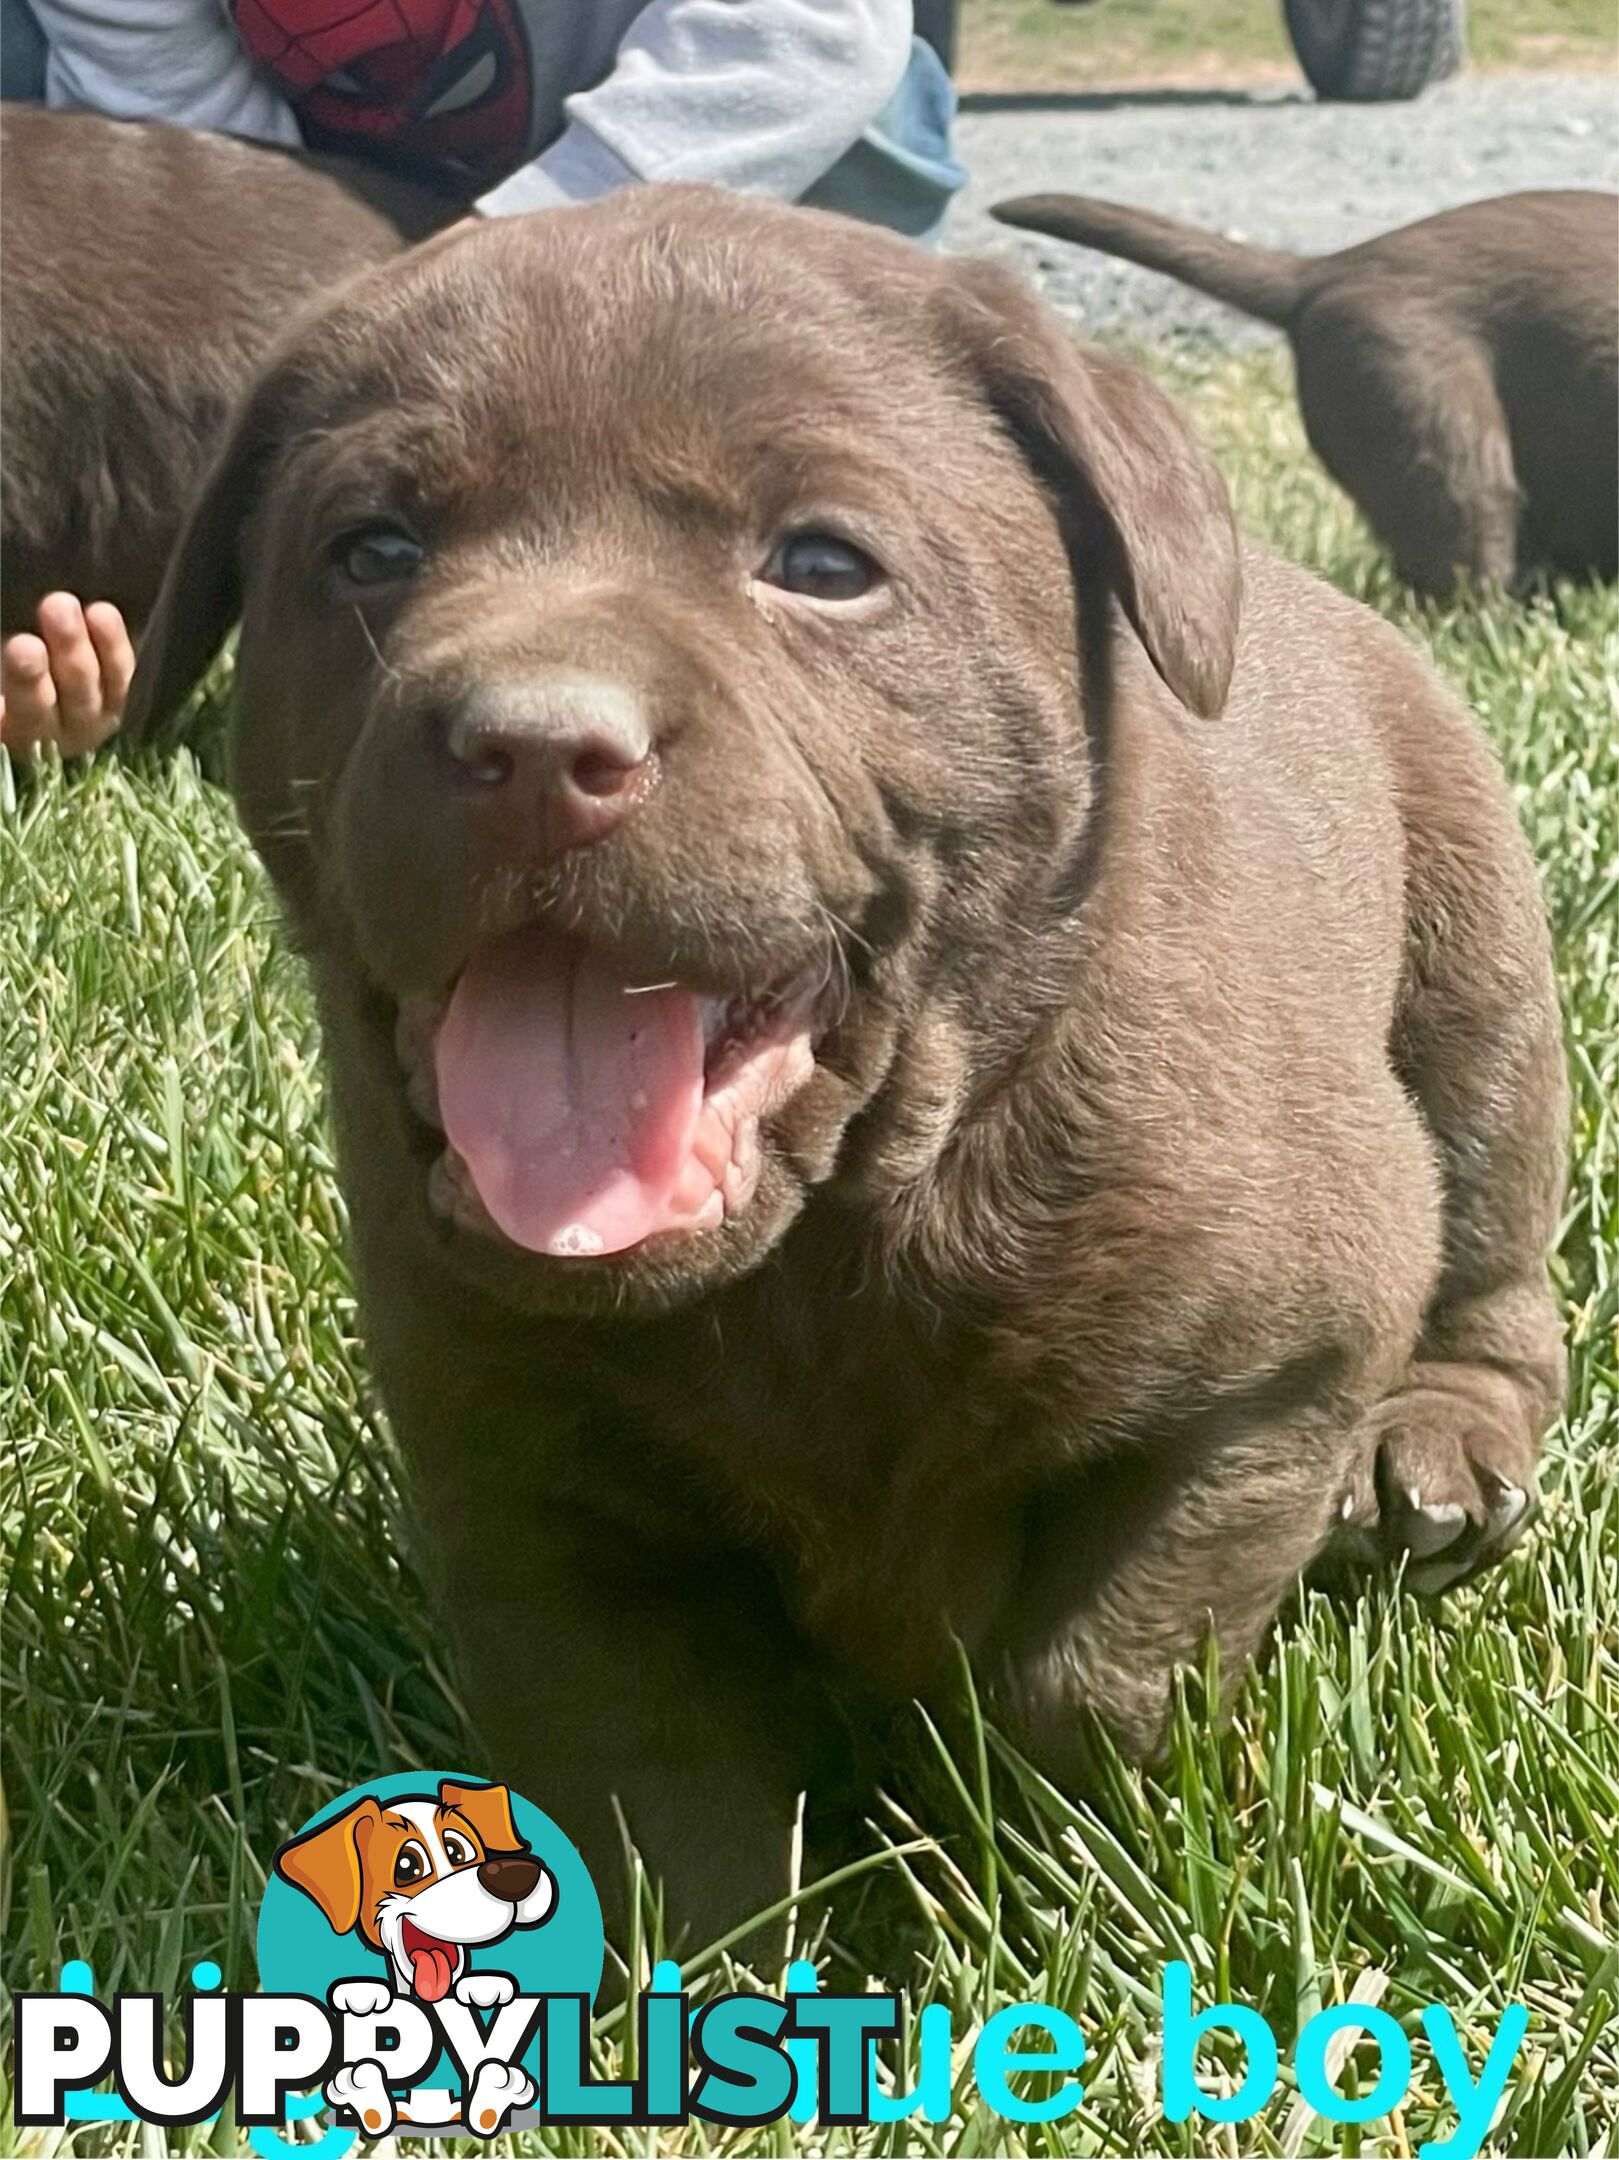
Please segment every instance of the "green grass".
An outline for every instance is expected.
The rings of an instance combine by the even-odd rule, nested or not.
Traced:
[[[89,1958],[101,1989],[172,1987],[202,1955],[251,1986],[253,1920],[271,1848],[319,1802],[380,1768],[481,1760],[463,1731],[415,1569],[397,1468],[357,1343],[306,988],[227,803],[187,760],[41,775],[0,818],[0,1429],[4,1434],[6,1757],[13,1836],[3,1890],[7,1981],[48,1985],[68,1955]],[[1247,524],[1392,615],[1435,654],[1501,748],[1539,857],[1557,937],[1577,1106],[1572,1186],[1557,1268],[1574,1350],[1570,1419],[1551,1444],[1544,1523],[1512,1565],[1434,1609],[1379,1582],[1356,1604],[1300,1595],[1226,1732],[1213,1732],[1190,1685],[1166,1764],[1148,1779],[1112,1764],[1092,1806],[1072,1806],[991,1749],[991,1802],[975,1761],[937,1772],[920,1851],[882,1866],[889,1899],[912,1915],[912,2001],[949,2000],[961,2035],[999,2001],[1046,1996],[1078,2014],[1092,2049],[1082,2114],[1023,2134],[971,2110],[939,2129],[824,2132],[825,2151],[1189,2153],[1211,2146],[1160,2121],[1151,2093],[1155,1975],[1171,1954],[1192,1963],[1199,2001],[1226,1994],[1264,2009],[1287,2050],[1298,2019],[1373,1973],[1408,2026],[1430,1998],[1453,2008],[1476,2063],[1505,2001],[1523,1999],[1533,2022],[1495,2150],[1526,2155],[1619,2154],[1619,1428],[1615,1416],[1619,914],[1619,594],[1567,593],[1558,605],[1420,610],[1400,596],[1347,506],[1306,457],[1279,363],[1190,354],[1172,372],[1231,477]],[[1289,2123],[1290,2093],[1214,2150],[1406,2154],[1450,2126],[1418,2039],[1419,2085],[1403,2115],[1348,2132]],[[27,2151],[160,2150],[104,2132],[32,2132]],[[173,2136],[175,2151],[236,2149],[229,2125]],[[789,2152],[781,2129],[734,2135],[729,2151]],[[551,2150],[605,2150],[593,2133],[570,2132]],[[693,2125],[680,2149],[707,2150],[719,2134]]]
[[[1284,25],[1281,0],[1097,0],[1083,7],[1056,6],[1049,0],[961,0],[958,71],[963,87],[974,90],[1063,90],[1133,83],[1239,83],[1247,80],[1300,79]],[[1610,0],[1471,0],[1469,58],[1473,67],[1608,69],[1619,59],[1619,14]]]

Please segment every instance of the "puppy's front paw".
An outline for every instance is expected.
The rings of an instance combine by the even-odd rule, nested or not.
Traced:
[[[1391,1565],[1407,1557],[1405,1584],[1416,1593],[1433,1594],[1506,1557],[1519,1542],[1535,1516],[1535,1452],[1526,1432],[1464,1392],[1416,1386],[1390,1397],[1373,1413],[1324,1562],[1361,1567]]]
[[[527,2106],[537,2091],[533,2081],[523,2070],[496,2061],[486,2061],[477,2072],[465,2103],[466,2124],[475,2134],[488,2137],[497,2133],[513,2109]]]
[[[453,1991],[456,2001],[465,2006],[480,2009],[499,2008],[513,2000],[516,1993],[516,1983],[510,1975],[499,1972],[467,1972],[456,1982]]]
[[[351,2113],[369,2138],[386,2136],[395,2126],[395,2111],[379,2065],[371,2060],[341,2068],[325,2083],[324,2094],[329,2105]]]
[[[331,1989],[329,1999],[332,2007],[341,2014],[364,2017],[382,2014],[394,1999],[392,1991],[384,1981],[364,1979],[339,1982]]]

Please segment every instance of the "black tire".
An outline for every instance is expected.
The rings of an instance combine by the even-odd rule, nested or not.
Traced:
[[[1289,33],[1305,74],[1320,98],[1350,101],[1410,100],[1430,85],[1459,71],[1465,52],[1465,0],[1284,0],[1284,13]]]

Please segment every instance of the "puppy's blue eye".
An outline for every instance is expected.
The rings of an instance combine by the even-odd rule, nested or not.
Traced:
[[[810,530],[790,535],[778,547],[764,570],[764,579],[783,590],[818,601],[837,603],[858,599],[873,589],[882,576],[880,568],[866,552],[832,533]]]
[[[376,525],[345,534],[335,544],[332,553],[335,565],[349,586],[373,588],[405,581],[414,575],[424,559],[424,549],[411,535],[396,527]]]

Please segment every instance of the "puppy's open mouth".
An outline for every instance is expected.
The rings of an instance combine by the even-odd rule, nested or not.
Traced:
[[[434,1171],[434,1199],[463,1227],[495,1228],[525,1250],[554,1257],[589,1258],[628,1251],[657,1236],[717,1228],[751,1199],[761,1169],[760,1123],[806,1081],[813,1069],[816,1011],[825,976],[802,977],[761,998],[708,998],[677,984],[632,984],[579,943],[531,928],[498,940],[472,955],[445,1007],[402,1007],[398,1041],[416,1111],[446,1134],[449,1145]]]
[[[424,2001],[436,2002],[448,1994],[463,1956],[462,1946],[448,1943],[429,1934],[407,1917],[401,1924],[401,1945],[412,1972],[414,1992]]]

